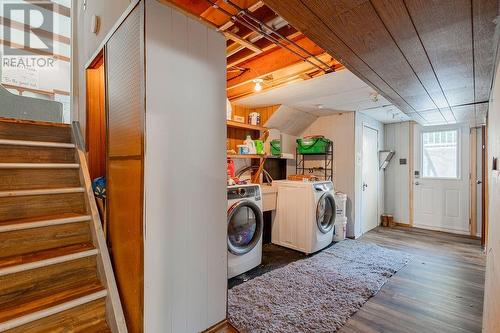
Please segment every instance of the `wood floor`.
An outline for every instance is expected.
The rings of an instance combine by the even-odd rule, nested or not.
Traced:
[[[450,333],[481,332],[485,266],[485,258],[480,245],[480,241],[461,236],[413,228],[395,227],[397,228],[377,228],[363,236],[364,240],[392,249],[404,251],[412,255],[412,261],[389,280],[375,296],[368,300],[358,312],[354,314],[339,332],[347,333]],[[215,332],[225,333],[233,333],[237,332],[233,327],[226,326]]]
[[[423,332],[450,333],[481,332],[485,267],[485,257],[482,252],[480,241],[444,233],[405,228],[378,228],[366,234],[362,239],[394,249],[405,251],[413,256],[410,263],[389,280],[375,297],[371,298],[346,324],[339,333],[373,333],[378,332],[419,333]]]

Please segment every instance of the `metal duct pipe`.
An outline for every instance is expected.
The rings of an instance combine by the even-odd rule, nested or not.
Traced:
[[[249,29],[259,33],[265,38],[280,47],[287,50],[320,70],[328,73],[333,71],[330,66],[294,42],[275,31],[271,27],[248,14],[247,11],[242,9],[228,0],[225,1],[240,11],[236,16],[222,8],[213,1],[211,0],[206,0],[212,7],[220,11],[229,17],[233,21],[238,22]],[[298,48],[305,53],[311,58],[324,65],[326,69],[317,64],[314,63],[310,60],[296,51],[288,47],[288,45],[284,45],[277,39],[265,31],[262,27],[264,27],[284,40]],[[245,16],[250,18],[254,23],[248,22]],[[259,26],[254,26],[256,22]]]
[[[256,23],[261,29],[263,31],[262,27],[266,28],[272,33],[276,35],[280,38],[284,40],[298,48],[305,53],[306,53],[320,63],[325,66],[331,71],[330,66],[324,62],[296,43],[292,40],[288,39],[287,37],[282,35],[270,26],[254,17],[245,9],[240,7],[236,4],[229,0],[223,0],[227,3],[239,11],[238,16],[243,15],[247,17]],[[325,71],[324,69],[321,70]]]

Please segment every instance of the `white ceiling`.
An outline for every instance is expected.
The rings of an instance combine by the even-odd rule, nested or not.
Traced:
[[[365,114],[385,123],[405,121],[410,119],[383,97],[377,94],[377,101],[372,100],[372,94],[376,94],[373,89],[346,69],[336,72],[328,74],[312,79],[265,91],[236,101],[235,104],[250,107],[260,107],[270,105],[280,104],[318,116],[326,116],[335,113],[351,111],[361,111]],[[394,118],[393,114],[398,114]]]
[[[410,120],[411,118],[402,112],[388,101],[382,95],[377,95],[377,101],[372,100],[375,91],[347,69],[339,71],[308,80],[293,83],[237,100],[234,104],[250,107],[259,107],[280,104],[317,116],[326,116],[335,113],[351,111],[359,111],[383,123],[390,123]],[[424,125],[432,125],[459,122],[480,123],[484,122],[486,112],[478,107],[475,113],[471,110],[453,110],[456,116],[447,118],[442,115],[444,111],[434,110],[417,115],[414,119]]]

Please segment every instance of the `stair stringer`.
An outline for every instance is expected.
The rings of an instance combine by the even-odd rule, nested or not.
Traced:
[[[82,187],[84,187],[84,194],[87,211],[91,218],[90,227],[94,245],[99,251],[97,258],[97,266],[101,282],[108,292],[106,300],[106,317],[108,325],[113,333],[128,333],[125,319],[113,270],[98,210],[92,188],[81,132],[78,122],[72,122],[72,140],[76,147],[76,159],[80,166],[80,176]]]

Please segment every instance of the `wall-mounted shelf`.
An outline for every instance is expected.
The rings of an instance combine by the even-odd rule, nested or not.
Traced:
[[[226,121],[227,127],[234,128],[249,130],[258,131],[264,131],[268,130],[267,128],[260,126],[247,124],[229,120]]]
[[[227,156],[228,158],[239,159],[247,159],[260,158],[264,158],[269,156],[265,155],[249,154],[228,154]]]

